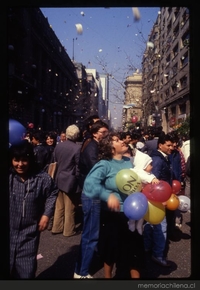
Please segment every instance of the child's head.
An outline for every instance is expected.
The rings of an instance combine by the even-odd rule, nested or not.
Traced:
[[[148,154],[144,153],[142,153],[138,152],[138,158],[135,159],[135,164],[134,164],[137,169],[141,169],[149,173],[151,173],[152,167],[153,167],[152,164],[152,159]],[[136,156],[137,158],[137,153]]]
[[[151,160],[150,163],[147,165],[146,166],[144,169],[146,172],[151,173],[152,167],[153,169],[152,162]]]

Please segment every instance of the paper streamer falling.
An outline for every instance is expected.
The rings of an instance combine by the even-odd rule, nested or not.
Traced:
[[[82,24],[78,23],[79,24],[75,24],[76,28],[78,34],[82,34],[83,33],[83,29]]]
[[[154,44],[151,42],[147,42],[147,47],[152,48],[154,48]]]
[[[140,13],[138,8],[136,7],[132,7],[133,14],[134,18],[135,21],[139,21],[140,19]]]
[[[40,254],[37,255],[37,260],[41,259],[42,258],[44,257]]]

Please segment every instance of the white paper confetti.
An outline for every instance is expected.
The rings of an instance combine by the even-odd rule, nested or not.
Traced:
[[[75,24],[76,28],[78,34],[82,34],[83,33],[83,29],[82,24],[78,23],[79,24]]]
[[[41,259],[42,258],[44,257],[40,254],[37,255],[37,260]]]
[[[134,18],[134,21],[139,21],[140,19],[140,13],[138,8],[136,7],[132,7],[133,14]]]

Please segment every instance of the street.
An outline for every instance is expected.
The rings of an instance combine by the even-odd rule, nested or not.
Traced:
[[[41,234],[40,244],[38,254],[39,255],[36,279],[45,280],[51,279],[56,280],[64,280],[73,279],[74,268],[80,242],[81,234],[70,237],[65,237],[61,234],[53,235],[50,231],[46,230]],[[185,279],[190,277],[191,273],[191,250],[190,221],[190,212],[183,212],[183,220],[181,229],[177,235],[177,241],[170,241],[169,243],[168,260],[171,261],[171,267],[163,267],[156,264],[152,261],[150,256],[146,255],[146,266],[142,275],[142,279],[154,279],[163,278],[168,279],[181,278]],[[90,273],[92,275],[97,279],[103,279],[103,266],[97,254],[94,258]],[[79,210],[79,216],[77,221],[77,225],[80,225],[81,215],[81,207]]]

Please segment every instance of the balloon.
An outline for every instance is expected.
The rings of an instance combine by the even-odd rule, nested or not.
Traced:
[[[16,145],[20,143],[24,138],[26,133],[26,128],[19,122],[13,119],[9,119],[9,145]]]
[[[173,180],[172,183],[172,192],[176,194],[180,192],[179,191],[181,190],[181,185],[180,181],[177,180]]]
[[[171,187],[166,181],[160,180],[161,181],[157,184],[152,184],[150,183],[146,184],[142,190],[142,194],[143,192],[146,196],[148,200],[153,201],[159,202],[163,202],[167,201],[170,197],[172,193],[172,189]]]
[[[136,123],[138,121],[138,117],[137,116],[133,116],[132,119],[132,123]]]
[[[187,196],[183,195],[180,195],[176,197],[180,198],[179,199],[180,203],[178,207],[178,209],[184,212],[188,212],[186,211],[190,210],[190,200]]]
[[[168,198],[170,199],[166,201],[166,208],[170,210],[176,210],[178,207],[180,203],[178,196],[176,194],[172,193],[170,198]]]
[[[148,206],[148,201],[146,197],[143,193],[139,192],[137,192],[130,194],[125,200],[123,206],[123,210],[125,215],[130,219],[134,220],[138,220],[142,218],[145,214],[147,210]]]
[[[116,175],[116,184],[118,188],[121,192],[129,195],[130,194],[134,192],[139,192],[142,188],[142,184],[140,179],[136,173],[133,170],[129,169],[121,169]]]
[[[144,219],[148,222],[154,225],[161,223],[165,216],[165,207],[162,203],[150,201],[148,201],[148,206],[146,214],[144,215]]]
[[[28,126],[28,128],[33,129],[34,128],[34,124],[33,123],[29,123]]]

